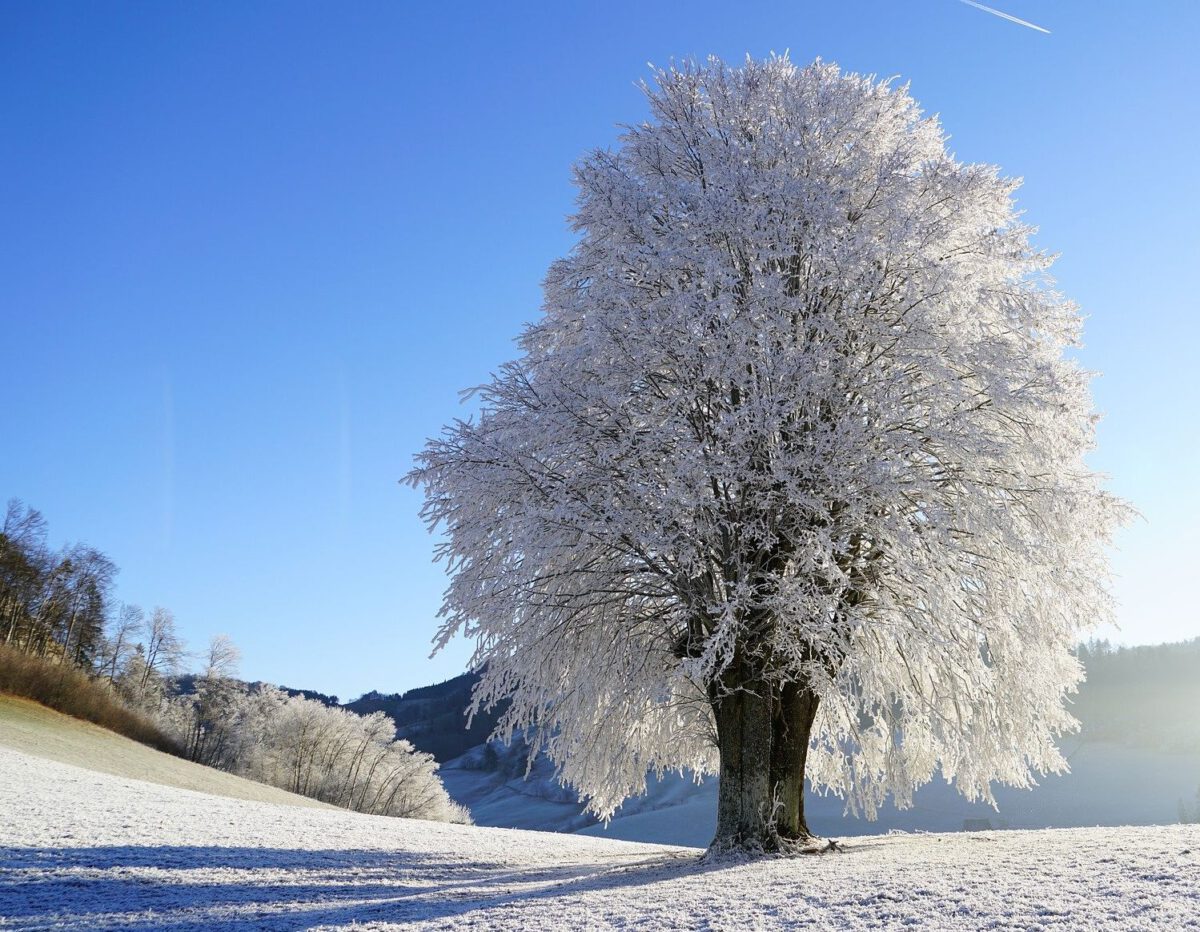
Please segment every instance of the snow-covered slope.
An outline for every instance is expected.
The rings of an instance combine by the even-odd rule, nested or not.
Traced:
[[[1200,826],[936,835],[899,835],[854,839],[841,854],[752,863],[701,865],[697,850],[615,842],[587,837],[426,823],[225,798],[102,774],[0,747],[0,929],[238,929],[360,928],[589,929],[769,929],[784,928],[1065,929],[1162,930],[1200,927]]]
[[[132,777],[166,785],[236,798],[315,808],[333,808],[315,800],[165,754],[93,724],[73,718],[26,699],[0,695],[0,746],[122,777]]]
[[[439,768],[439,776],[452,798],[469,809],[475,824],[485,826],[570,832],[594,824],[596,820],[584,812],[574,793],[558,783],[553,766],[547,758],[539,757],[531,771],[526,773],[526,750],[522,744],[507,747],[495,741],[479,746]]]

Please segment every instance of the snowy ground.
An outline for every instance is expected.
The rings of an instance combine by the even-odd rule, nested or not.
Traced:
[[[586,837],[425,823],[225,798],[98,773],[0,746],[0,929],[288,929],[312,927],[530,929],[770,929],[795,927],[861,929],[1200,929],[1200,826],[864,837],[849,841],[845,853],[737,865],[702,866],[694,849],[624,843]]]

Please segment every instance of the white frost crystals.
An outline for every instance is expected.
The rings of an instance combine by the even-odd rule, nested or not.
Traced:
[[[437,552],[451,574],[439,644],[461,631],[478,642],[474,663],[485,670],[476,703],[513,699],[502,729],[524,728],[603,817],[644,787],[648,769],[722,770],[722,783],[770,766],[766,800],[776,799],[790,760],[780,734],[802,734],[812,786],[844,795],[851,811],[871,813],[890,792],[902,804],[939,769],[968,796],[990,798],[990,780],[1019,785],[1064,766],[1053,737],[1074,725],[1063,702],[1082,674],[1071,650],[1082,628],[1108,617],[1106,546],[1125,510],[1083,462],[1095,430],[1087,374],[1065,355],[1081,328],[1076,307],[1055,292],[1012,201],[1016,184],[991,167],[955,162],[936,119],[923,118],[908,91],[817,62],[805,68],[775,57],[731,69],[717,60],[657,72],[649,120],[626,130],[616,151],[596,151],[576,165],[578,246],[547,273],[543,316],[522,335],[521,356],[480,389],[481,413],[428,443],[408,481],[426,488],[425,520],[446,532]],[[816,719],[789,711],[788,686]],[[749,717],[758,698],[775,725]]]

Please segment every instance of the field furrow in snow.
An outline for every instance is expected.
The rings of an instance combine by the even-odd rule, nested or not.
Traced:
[[[768,929],[792,927],[867,929],[911,927],[937,929],[1200,929],[1200,826],[936,835],[896,835],[854,839],[843,854],[735,865],[700,865],[697,850],[624,843],[586,837],[444,825],[223,798],[99,773],[0,748],[0,929],[293,929],[314,927],[532,929]]]

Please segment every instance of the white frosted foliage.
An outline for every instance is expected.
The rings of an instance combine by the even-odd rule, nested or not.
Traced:
[[[1020,785],[1065,766],[1053,738],[1074,724],[1063,703],[1082,675],[1072,650],[1082,628],[1108,617],[1105,546],[1125,507],[1106,493],[1084,462],[1095,431],[1087,374],[1065,353],[1080,336],[1078,309],[1056,292],[1012,200],[1017,185],[990,166],[956,162],[936,119],[924,118],[906,89],[817,63],[802,68],[777,57],[731,69],[717,61],[660,71],[648,93],[652,116],[576,165],[578,245],[545,276],[543,316],[521,336],[521,355],[480,388],[481,412],[428,443],[409,479],[427,490],[426,520],[445,532],[438,549],[450,572],[440,644],[460,632],[477,640],[481,706],[512,697],[501,730],[523,728],[602,817],[644,788],[647,770],[715,771],[712,692],[733,657],[751,658],[769,682],[803,681],[821,699],[807,766],[814,788],[844,794],[851,809],[871,814],[889,792],[902,804],[939,769],[968,796],[989,798],[990,780]]]

